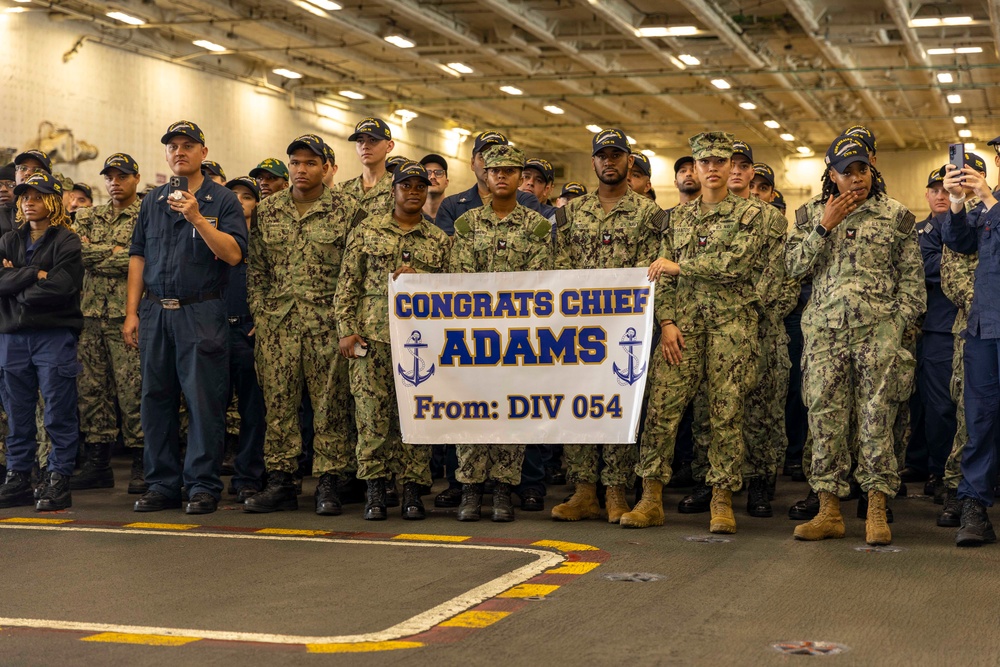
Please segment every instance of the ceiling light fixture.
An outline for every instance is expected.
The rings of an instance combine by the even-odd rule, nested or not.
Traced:
[[[383,40],[399,48],[406,49],[415,47],[416,43],[412,40],[398,32],[393,32],[386,35]]]
[[[272,72],[286,78],[291,79],[301,79],[303,75],[297,72],[292,71],[285,68],[277,68],[272,70]]]
[[[753,110],[757,108],[755,103],[750,102],[742,102],[739,104],[740,108],[747,110]]]
[[[966,151],[972,151],[976,150],[977,146],[975,143],[965,143],[964,147]]]
[[[711,80],[711,84],[717,88],[721,90],[726,90],[731,88],[731,84],[727,80],[719,78],[721,79],[715,79]]]
[[[344,97],[354,100],[362,100],[366,98],[365,94],[360,93],[350,90],[341,90],[338,94]]]
[[[474,70],[466,64],[459,62],[453,62],[446,65],[453,70],[462,74],[471,74]]]
[[[778,136],[785,141],[793,141],[796,139],[795,138],[792,134],[788,133],[783,133]]]
[[[419,116],[417,113],[407,109],[397,109],[393,114],[397,116],[402,119],[404,124],[405,124]]]
[[[227,50],[227,48],[221,45],[212,42],[207,40],[196,40],[192,42],[195,46],[197,46],[213,52],[221,52]]]
[[[937,80],[941,83],[953,83],[954,79],[952,74],[948,72],[941,72],[937,74]]]
[[[699,34],[698,28],[694,26],[647,26],[636,29],[636,35],[639,37],[651,38],[662,37],[668,37],[691,36]]]
[[[955,54],[973,54],[982,53],[983,51],[982,47],[960,47],[955,49]]]
[[[305,0],[290,0],[291,3],[308,12],[318,17],[329,19],[330,17],[328,13],[314,4],[309,3]]]
[[[961,104],[962,99],[960,94],[948,94],[947,97],[947,101],[951,104]]]
[[[645,156],[650,158],[655,156],[657,154],[653,151],[648,149],[645,149],[640,151],[641,154]]]
[[[926,51],[927,55],[951,55],[955,53],[955,48],[931,48]]]
[[[553,115],[561,115],[566,112],[560,107],[555,105],[546,105],[542,108]]]
[[[797,152],[803,155],[809,155],[813,153],[812,149],[808,147],[804,146],[800,146],[796,148]]]
[[[637,142],[633,137],[626,135],[627,142],[631,145],[635,145]]]
[[[306,1],[324,10],[333,11],[337,11],[342,9],[342,5],[332,1],[328,0],[308,0]]]
[[[956,124],[967,124],[967,119],[964,115],[961,115],[953,117],[953,122]]]
[[[779,123],[777,121],[773,120],[766,120],[763,124],[767,127],[771,129],[777,129],[781,127]]]
[[[499,88],[502,92],[512,95],[518,96],[523,94],[522,90],[513,86],[506,85]]]
[[[688,54],[680,54],[678,57],[680,61],[687,65],[694,66],[700,65],[701,61],[696,57],[692,55]]]
[[[958,131],[958,136],[961,138],[969,138],[973,135],[972,134],[971,130],[967,129],[962,129]]]
[[[4,12],[10,14],[23,13],[27,11],[27,9],[23,7],[9,7],[4,10]]]
[[[603,128],[594,124],[590,124],[586,126],[587,130],[593,133],[599,133],[603,131]]]
[[[440,69],[448,74],[457,78],[459,78],[463,75],[461,73],[453,69],[447,65],[438,63],[437,65]]]
[[[124,13],[119,11],[113,11],[106,14],[109,17],[126,24],[136,26],[146,24],[145,20]],[[21,2],[25,0],[17,0]]]
[[[943,25],[955,26],[956,25],[967,25],[973,23],[973,18],[970,16],[952,16],[950,17],[930,17],[914,18],[909,21],[909,27],[917,28],[930,27],[935,27]]]

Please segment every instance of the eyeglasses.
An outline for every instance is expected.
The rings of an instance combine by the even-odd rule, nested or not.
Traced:
[[[0,181],[0,188],[12,190],[16,187],[16,183],[12,181]]]
[[[44,169],[40,167],[32,167],[24,164],[15,166],[15,171],[21,173],[40,173],[44,171]]]
[[[446,171],[442,169],[428,169],[427,172],[428,176],[431,176],[439,178],[446,175]]]

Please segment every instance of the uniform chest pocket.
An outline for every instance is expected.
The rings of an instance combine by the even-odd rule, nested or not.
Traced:
[[[710,244],[718,246],[720,245],[727,247],[731,245],[738,230],[738,224],[734,222],[732,223],[718,223],[709,226],[706,231],[706,235]]]
[[[215,260],[215,254],[209,247],[199,232],[192,227],[190,240],[192,257],[193,262],[200,265],[205,265]],[[219,219],[211,217],[206,217],[213,228],[217,228]]]
[[[291,226],[289,221],[272,218],[265,218],[260,221],[259,226],[262,239],[269,245],[280,244],[286,243],[290,237],[291,233]]]
[[[884,270],[892,266],[892,252],[895,235],[891,229],[881,226],[864,226],[854,232],[858,246],[858,256],[863,259],[869,267]],[[849,226],[845,231],[847,238],[851,237],[852,231]]]
[[[412,251],[412,258],[410,263],[418,272],[431,273],[440,273],[444,271],[444,263],[445,257],[443,252],[430,248],[418,248]],[[404,255],[408,251],[404,250]]]
[[[325,228],[315,228],[306,231],[303,236],[305,243],[305,254],[309,262],[331,266],[339,266],[341,261],[343,249],[342,236],[335,229]]]
[[[366,256],[367,272],[368,277],[378,277],[380,286],[384,282],[384,274],[394,272],[397,267],[397,248],[394,242],[375,236],[365,238],[362,248],[362,252]]]
[[[667,232],[671,235],[671,242],[675,253],[678,253],[686,248],[690,243],[693,237],[693,227],[677,227]]]

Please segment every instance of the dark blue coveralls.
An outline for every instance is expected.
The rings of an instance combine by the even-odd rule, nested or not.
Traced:
[[[229,266],[217,258],[192,225],[179,213],[171,210],[166,198],[170,188],[165,185],[152,191],[143,199],[129,254],[146,258],[143,279],[146,292],[139,306],[139,339],[142,379],[141,421],[145,437],[144,469],[149,489],[174,500],[180,498],[182,483],[191,496],[204,491],[219,500],[223,486],[219,475],[224,446],[225,416],[229,386],[229,327],[223,293]],[[247,250],[247,228],[242,208],[235,194],[207,178],[196,194],[201,214],[236,240],[244,258]],[[186,399],[190,420],[185,461],[180,462],[179,402],[182,391]]]

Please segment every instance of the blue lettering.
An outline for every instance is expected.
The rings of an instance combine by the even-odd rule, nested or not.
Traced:
[[[554,364],[557,360],[563,364],[577,364],[576,343],[576,329],[572,327],[564,327],[560,332],[558,337],[555,337],[551,329],[538,329],[537,334],[539,345],[539,363],[545,365]]]
[[[499,333],[495,330],[473,330],[473,337],[475,345],[475,365],[496,365],[500,362],[501,354],[501,338]]]
[[[450,329],[445,331],[445,341],[439,361],[440,365],[445,366],[454,366],[456,356],[460,366],[472,365],[473,361],[465,341],[465,329]]]
[[[405,293],[396,294],[395,304],[396,308],[396,316],[400,318],[407,319],[411,317],[412,313],[410,299],[410,295]]]
[[[585,327],[580,329],[578,337],[581,349],[580,358],[583,363],[601,363],[606,357],[606,333],[601,327]]]
[[[537,365],[538,360],[529,340],[530,329],[511,329],[509,332],[509,342],[504,354],[503,360],[503,364],[512,366],[519,365],[518,358],[521,357],[521,365],[527,366],[532,365]]]

